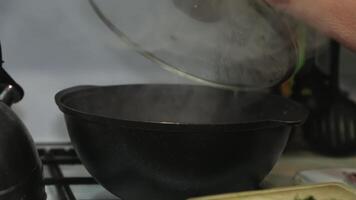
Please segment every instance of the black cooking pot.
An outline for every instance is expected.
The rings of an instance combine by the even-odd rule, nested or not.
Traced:
[[[259,93],[251,93],[235,92],[202,86],[182,85],[124,85],[104,87],[86,86],[72,88],[59,92],[56,96],[56,101],[59,107],[64,113],[70,136],[74,146],[84,164],[92,175],[104,186],[110,191],[125,200],[182,200],[188,197],[253,189],[259,184],[270,171],[284,150],[292,127],[300,124],[307,118],[307,112],[302,106],[282,97]]]
[[[42,165],[32,139],[26,128],[18,117],[10,108],[11,105],[21,100],[24,96],[24,92],[20,85],[17,84],[2,67],[1,46],[0,44],[0,126],[0,200],[44,200],[46,197],[42,178]]]

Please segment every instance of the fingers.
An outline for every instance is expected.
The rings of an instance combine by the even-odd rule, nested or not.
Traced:
[[[342,43],[346,46],[355,51],[356,51],[356,0],[265,0],[269,3],[279,9],[283,10],[297,18],[302,20],[326,34],[334,38]]]

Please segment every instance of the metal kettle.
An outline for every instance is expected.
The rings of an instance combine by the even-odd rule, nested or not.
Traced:
[[[29,133],[22,122],[10,108],[11,105],[20,101],[24,97],[24,92],[20,85],[17,84],[2,67],[3,62],[2,58],[1,45],[0,46],[0,200],[42,200],[46,199],[46,196],[43,183],[42,165],[37,152],[33,141]]]

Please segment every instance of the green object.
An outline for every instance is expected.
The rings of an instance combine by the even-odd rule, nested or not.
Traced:
[[[296,196],[294,200],[317,200],[313,197],[315,196],[309,196],[305,198],[301,198],[297,196],[297,198]]]
[[[295,76],[303,67],[305,63],[306,58],[307,42],[307,31],[305,26],[303,25],[299,25],[298,30],[298,37],[297,46],[298,44],[297,52],[297,58],[296,69],[294,75]]]

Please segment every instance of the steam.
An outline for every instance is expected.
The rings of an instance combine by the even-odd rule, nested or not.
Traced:
[[[130,43],[146,56],[171,69],[181,75],[185,75],[189,78],[221,85],[225,85],[234,87],[253,88],[270,87],[289,77],[296,66],[314,49],[321,44],[306,46],[308,38],[300,36],[301,31],[307,32],[307,30],[300,30],[298,24],[277,13],[261,0],[206,0],[202,1],[196,0],[153,0],[149,1],[137,0],[108,0],[104,1],[94,1],[105,16],[119,33],[120,37]],[[305,42],[300,42],[301,37]]]

